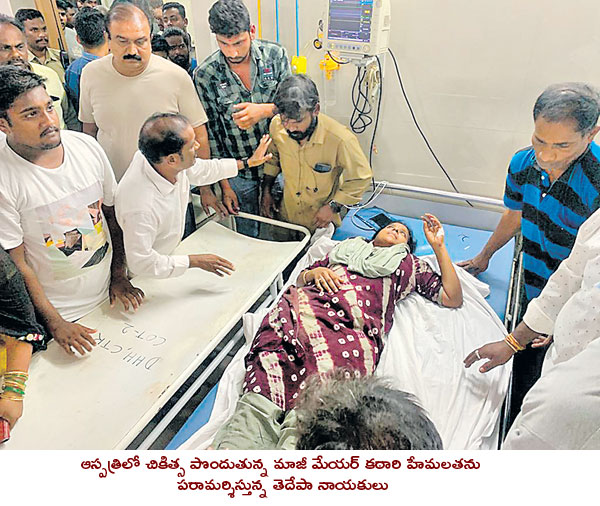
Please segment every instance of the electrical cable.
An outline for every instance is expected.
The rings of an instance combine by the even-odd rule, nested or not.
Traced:
[[[370,145],[369,156],[369,164],[372,169],[372,159],[375,142],[376,135],[378,127],[380,114],[383,91],[383,77],[381,63],[379,56],[375,56],[378,64],[379,76],[379,90],[378,103],[375,122],[373,129],[372,137]],[[373,174],[372,183],[373,189],[375,189],[375,179]]]
[[[421,128],[417,120],[404,87],[397,61],[390,47],[388,50],[392,58],[402,93],[407,105],[413,121],[417,129],[424,141],[429,151],[438,165],[445,175],[454,190],[458,193],[460,192],[444,167],[433,150],[427,138]],[[469,206],[474,207],[472,203],[466,200],[466,202]]]
[[[340,65],[345,65],[351,63],[350,61],[342,61],[336,60],[333,56],[330,51],[327,51],[328,56],[332,59],[331,60]]]
[[[372,107],[368,99],[368,95],[363,89],[363,85],[367,72],[366,68],[362,67],[357,67],[357,73],[352,87],[351,96],[353,108],[350,120],[350,127],[353,132],[357,134],[361,134],[365,132],[368,127],[374,122],[370,116],[372,111]]]

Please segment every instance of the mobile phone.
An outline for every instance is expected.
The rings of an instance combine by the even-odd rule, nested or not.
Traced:
[[[371,221],[375,223],[377,225],[382,228],[386,226],[393,221],[389,217],[383,213],[378,213],[378,214],[371,217]]]

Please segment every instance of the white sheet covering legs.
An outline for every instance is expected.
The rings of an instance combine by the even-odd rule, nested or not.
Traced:
[[[461,360],[472,350],[488,342],[503,339],[506,332],[500,320],[484,299],[488,287],[461,269],[457,269],[463,287],[464,305],[459,309],[442,308],[415,294],[411,295],[397,305],[394,325],[388,337],[376,374],[392,378],[398,388],[415,394],[430,415],[440,433],[446,449],[496,449],[500,411],[508,384],[511,362],[483,376],[475,367],[465,369]],[[247,343],[236,355],[226,370],[221,380],[210,420],[179,448],[184,449],[204,449],[209,446],[217,431],[234,411],[244,378],[244,357],[250,348]],[[336,242],[324,237],[315,242],[305,257],[299,262],[289,280],[295,280],[299,272],[316,260],[323,258]],[[244,318],[245,337],[250,343],[267,310],[259,314],[247,314]],[[436,260],[430,257],[434,266]]]

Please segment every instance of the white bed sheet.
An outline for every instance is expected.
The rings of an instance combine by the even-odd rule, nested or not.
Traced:
[[[462,362],[464,357],[474,349],[490,341],[503,339],[506,333],[503,324],[484,298],[489,290],[488,286],[464,271],[456,268],[463,288],[464,304],[460,309],[442,308],[418,295],[411,295],[397,305],[393,326],[388,338],[375,374],[393,379],[397,388],[414,394],[427,411],[442,437],[445,449],[455,450],[474,449],[496,449],[501,407],[507,390],[510,373],[510,362],[484,375],[478,372],[477,367],[465,369]],[[218,429],[233,413],[241,392],[245,372],[244,360],[256,331],[268,309],[260,313],[249,313],[244,316],[244,332],[247,342],[238,352],[223,374],[209,421],[184,443],[179,449],[205,449],[210,445]],[[289,280],[295,280],[299,272],[315,261],[324,257],[336,243],[327,236],[316,240],[307,253],[299,262]],[[434,256],[425,258],[437,269]]]

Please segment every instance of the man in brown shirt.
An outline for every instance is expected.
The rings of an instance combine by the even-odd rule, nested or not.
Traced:
[[[41,12],[35,9],[19,9],[15,15],[16,20],[20,22],[25,28],[25,34],[29,51],[29,61],[48,67],[55,71],[58,75],[62,83],[64,84],[65,69],[62,65],[60,51],[48,47],[48,35],[46,22]]]
[[[277,176],[282,172],[284,180],[283,197],[280,212],[281,218],[286,221],[304,226],[313,232],[332,223],[338,227],[341,223],[340,213],[344,207],[358,203],[371,182],[372,171],[355,135],[346,127],[320,112],[318,91],[313,81],[305,75],[292,75],[280,83],[274,102],[279,114],[273,118],[270,127],[270,134],[273,140],[270,150],[273,154],[272,159],[265,164],[261,210],[265,216],[272,217],[275,210],[272,188]]]

